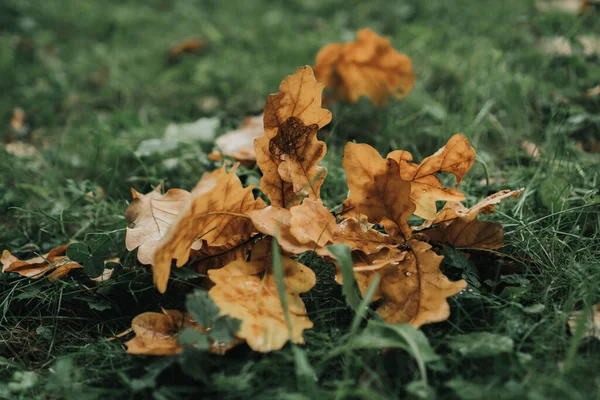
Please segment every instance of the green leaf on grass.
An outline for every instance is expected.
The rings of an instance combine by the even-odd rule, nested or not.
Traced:
[[[242,321],[239,319],[227,316],[225,316],[216,320],[212,326],[210,334],[210,338],[216,341],[226,344],[232,343],[236,340],[235,335],[239,330],[241,326]]]
[[[213,325],[219,316],[220,309],[209,296],[207,291],[201,290],[196,290],[192,293],[187,295],[186,302],[186,308],[187,310],[201,327],[209,327]]]
[[[193,346],[198,349],[203,350],[208,350],[210,347],[210,343],[208,335],[195,329],[191,327],[185,327],[179,332],[178,339],[178,344],[185,346]]]
[[[101,276],[105,268],[104,262],[111,250],[113,243],[109,235],[98,235],[84,243],[82,242],[70,244],[66,251],[67,257],[83,266],[86,274],[93,278]]]
[[[513,352],[514,344],[512,339],[506,336],[500,334],[488,332],[478,332],[454,337],[448,346],[453,350],[456,351],[466,358],[480,358],[496,356],[500,354]]]

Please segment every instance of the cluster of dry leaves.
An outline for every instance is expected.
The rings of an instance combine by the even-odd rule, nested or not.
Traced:
[[[318,164],[326,153],[326,144],[317,138],[317,132],[331,121],[331,113],[322,107],[323,83],[318,82],[311,67],[305,66],[284,79],[278,93],[268,96],[264,113],[264,132],[254,142],[255,161],[262,172],[260,189],[270,202],[269,206],[260,198],[254,198],[251,186],[244,187],[236,174],[236,165],[228,173],[225,166],[204,176],[191,192],[173,188],[162,195],[158,190],[142,196],[136,192],[126,215],[133,225],[127,232],[128,250],[137,249],[139,262],[152,265],[154,281],[160,292],[166,292],[172,261],[179,267],[187,265],[207,274],[213,285],[208,293],[223,314],[240,319],[242,324],[237,336],[258,352],[280,349],[289,339],[302,344],[302,332],[312,326],[300,296],[315,285],[315,273],[292,258],[306,251],[314,251],[329,261],[336,262],[326,245],[345,243],[352,251],[356,279],[363,295],[376,275],[381,278],[373,299],[377,304],[377,312],[389,323],[410,323],[417,327],[446,319],[449,315],[448,298],[466,287],[465,281],[452,282],[439,270],[443,258],[432,250],[431,242],[471,248],[497,249],[503,246],[503,231],[499,224],[477,220],[478,213],[489,214],[502,199],[519,195],[521,191],[501,191],[468,209],[460,202],[466,198],[457,188],[444,187],[437,176],[440,172],[454,174],[457,186],[475,161],[475,153],[464,136],[455,134],[442,149],[416,164],[408,151],[396,150],[383,157],[370,145],[350,143],[346,145],[343,161],[350,193],[338,215],[333,215],[323,204],[319,192],[328,171]],[[290,339],[274,277],[269,242],[274,236],[284,252],[283,264],[292,329]],[[408,219],[412,214],[425,219],[421,227],[410,226]],[[176,332],[150,332],[155,337],[173,338]],[[441,210],[436,209],[436,201],[447,201]],[[167,317],[156,314],[161,321]]]
[[[242,320],[237,342],[245,341],[253,350],[264,352],[280,349],[289,340],[302,344],[304,330],[313,327],[300,296],[316,284],[315,272],[293,258],[311,250],[327,260],[338,263],[326,246],[333,244],[349,245],[354,263],[354,275],[363,296],[378,275],[373,300],[378,313],[389,323],[410,323],[416,327],[447,319],[450,313],[447,299],[467,286],[465,281],[451,282],[440,269],[443,258],[434,251],[433,243],[472,248],[497,249],[503,246],[503,230],[499,224],[478,220],[478,214],[489,214],[502,199],[520,194],[520,190],[498,192],[468,209],[461,203],[466,197],[457,188],[475,161],[475,152],[463,135],[457,133],[437,152],[417,163],[408,151],[395,150],[383,157],[368,144],[348,143],[344,150],[343,164],[350,193],[339,213],[333,214],[323,204],[320,191],[328,170],[319,164],[326,153],[326,144],[317,138],[317,132],[331,121],[331,112],[322,107],[322,93],[325,85],[334,91],[335,97],[352,101],[364,94],[377,104],[383,104],[388,98],[405,96],[412,87],[414,79],[410,59],[392,49],[389,41],[368,30],[361,30],[355,43],[327,45],[318,55],[315,70],[306,65],[282,81],[278,93],[268,96],[263,117],[248,119],[245,124],[257,137],[243,146],[235,146],[235,135],[218,146],[229,156],[244,162],[255,162],[263,173],[259,188],[270,203],[254,197],[252,185],[245,188],[236,174],[237,163],[227,171],[227,163],[217,170],[205,174],[191,191],[172,189],[162,194],[159,188],[145,195],[133,190],[133,199],[125,214],[131,223],[126,235],[127,250],[136,250],[139,263],[152,266],[154,283],[161,294],[166,291],[173,261],[177,267],[187,266],[207,275],[210,288],[208,293],[223,315]],[[202,327],[188,315],[175,310],[163,310],[163,313],[145,313],[135,318],[132,325],[136,337],[128,343],[129,353],[164,355],[182,351],[176,337],[181,328],[190,326],[202,331],[211,327]],[[2,256],[3,271],[14,271],[29,276],[40,276],[60,259],[62,263],[50,276],[57,280],[71,268],[82,267],[66,258],[62,247],[38,259],[21,262],[5,251]],[[276,238],[283,253],[282,262],[291,330],[287,325],[272,266],[271,239]],[[444,187],[438,176],[443,173],[455,175],[456,187]],[[423,218],[421,226],[411,226],[408,219],[413,215]],[[211,349],[219,354],[228,349],[221,347]],[[446,201],[442,209],[436,207],[437,201]],[[342,281],[338,266],[337,282]]]

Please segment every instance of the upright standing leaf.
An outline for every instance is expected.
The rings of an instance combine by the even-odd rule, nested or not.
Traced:
[[[450,138],[447,144],[431,156],[426,158],[419,164],[411,163],[412,155],[408,152],[400,150],[394,151],[388,154],[387,158],[395,160],[399,164],[400,175],[403,179],[411,182],[411,199],[416,206],[415,215],[427,219],[435,218],[436,212],[436,201],[442,200],[451,201],[461,201],[465,199],[464,195],[457,190],[443,187],[441,182],[435,174],[445,172],[455,175],[457,187],[475,161],[475,153],[467,138],[460,134],[456,134]]]
[[[399,98],[405,97],[413,87],[415,77],[412,67],[411,59],[407,56],[398,52],[392,48],[389,39],[380,37],[370,29],[363,29],[357,32],[357,41],[344,44],[336,43],[328,45],[321,49],[316,58],[315,73],[319,81],[325,83],[327,87],[334,90],[338,98],[345,99],[351,102],[357,102],[361,95],[365,95],[374,103],[379,105],[387,103],[388,99],[392,97]]]
[[[264,136],[255,140],[255,148],[257,163],[263,174],[260,187],[275,206],[288,208],[299,203],[306,196],[315,199],[320,197],[320,188],[327,172],[325,168],[317,165],[326,153],[326,144],[316,139],[316,132],[331,121],[331,114],[328,110],[321,108],[321,95],[324,85],[316,82],[313,72],[308,65],[297,70],[295,74],[284,79],[279,88],[279,92],[268,97],[264,112]]]
[[[350,191],[350,195],[343,205],[344,216],[355,216],[366,215],[370,223],[379,223],[383,224],[387,232],[393,235],[401,234],[404,238],[410,238],[411,230],[408,224],[408,217],[413,214],[415,207],[410,198],[411,194],[411,183],[401,178],[398,167],[398,163],[392,159],[384,160],[375,149],[366,144],[347,143],[344,152],[343,165],[346,172],[346,178]]]

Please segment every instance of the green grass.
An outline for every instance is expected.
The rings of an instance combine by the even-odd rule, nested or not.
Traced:
[[[153,398],[157,399],[204,398],[340,399],[409,398],[487,399],[600,398],[600,342],[569,335],[566,324],[570,311],[588,308],[600,299],[600,250],[599,156],[578,150],[575,143],[600,139],[600,97],[587,98],[584,91],[600,83],[599,57],[556,57],[543,54],[535,46],[541,37],[600,33],[598,13],[582,17],[537,11],[531,0],[386,1],[224,1],[180,2],[169,0],[44,2],[5,0],[0,3],[0,116],[5,136],[13,107],[25,109],[41,161],[18,158],[0,149],[0,247],[22,258],[40,254],[58,245],[104,234],[119,244],[114,251],[126,268],[136,264],[124,245],[124,211],[131,197],[130,186],[143,193],[160,183],[190,190],[204,171],[216,168],[206,156],[212,144],[188,144],[163,154],[141,158],[133,153],[143,139],[162,137],[168,122],[190,122],[202,117],[219,117],[222,132],[239,124],[245,115],[260,113],[268,94],[276,91],[281,78],[314,61],[317,50],[327,43],[352,39],[355,31],[367,26],[391,38],[394,47],[411,56],[418,79],[410,97],[378,109],[364,99],[355,105],[335,103],[325,163],[330,171],[322,191],[327,207],[339,206],[347,191],[341,163],[342,144],[350,139],[375,145],[382,153],[399,148],[411,151],[417,160],[435,151],[455,132],[465,133],[478,152],[478,161],[462,185],[470,204],[499,189],[525,187],[522,198],[504,203],[491,218],[505,225],[506,245],[503,259],[476,253],[471,257],[486,285],[453,297],[451,319],[422,328],[440,359],[427,365],[428,388],[420,387],[418,363],[405,351],[339,350],[353,317],[333,279],[333,266],[308,253],[300,259],[317,273],[319,284],[304,298],[315,327],[306,332],[304,351],[317,380],[292,347],[263,356],[242,347],[221,358],[188,351],[178,357],[160,359],[126,355],[122,341],[105,339],[129,327],[132,317],[141,312],[183,306],[185,295],[195,284],[185,280],[162,297],[153,289],[148,269],[125,269],[116,279],[92,286],[79,271],[56,284],[0,274],[0,398]],[[168,64],[165,52],[179,40],[197,36],[208,39],[207,49]],[[495,333],[484,341],[492,351],[486,356],[464,346],[458,336],[471,333]],[[540,146],[541,160],[536,163],[519,147],[524,139]],[[84,194],[99,185],[106,191],[102,199],[91,199]],[[244,182],[256,182],[258,171],[241,169]],[[515,346],[505,351],[500,347],[509,337]],[[164,160],[178,158],[174,168]],[[497,183],[479,183],[488,176]]]

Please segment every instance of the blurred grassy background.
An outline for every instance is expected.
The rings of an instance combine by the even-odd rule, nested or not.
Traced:
[[[599,11],[581,15],[539,10],[532,0],[383,1],[330,0],[266,1],[83,0],[66,2],[3,0],[0,4],[0,134],[5,141],[12,135],[9,121],[15,107],[25,110],[30,134],[24,138],[40,151],[35,158],[16,157],[0,146],[0,248],[24,257],[94,234],[108,234],[123,244],[126,208],[132,186],[142,193],[164,181],[166,187],[191,188],[205,170],[216,168],[206,156],[213,144],[197,142],[146,157],[134,153],[141,140],[162,137],[168,124],[190,122],[202,117],[218,117],[221,133],[238,125],[246,115],[261,113],[267,95],[276,91],[281,80],[302,65],[313,64],[317,52],[326,43],[353,40],[356,31],[366,26],[390,38],[395,48],[413,58],[417,84],[407,99],[377,109],[365,99],[354,105],[333,104],[334,120],[324,137],[330,150],[325,162],[330,171],[322,193],[328,206],[338,206],[347,192],[340,151],[347,139],[374,144],[382,153],[399,148],[411,151],[417,160],[434,152],[456,131],[467,135],[478,152],[478,161],[462,187],[472,202],[497,189],[527,187],[520,200],[502,207],[494,218],[507,226],[507,253],[530,261],[518,265],[526,273],[512,278],[492,277],[495,289],[455,298],[451,321],[424,328],[442,359],[431,368],[430,387],[421,391],[409,386],[419,372],[406,354],[350,351],[326,364],[349,320],[338,286],[322,283],[308,297],[308,308],[317,327],[307,334],[307,355],[319,373],[316,392],[307,393],[295,369],[290,349],[263,357],[239,350],[229,358],[149,362],[125,355],[120,344],[101,339],[126,328],[135,313],[181,304],[182,295],[155,296],[148,272],[134,269],[88,293],[76,279],[54,284],[1,276],[0,366],[6,383],[0,383],[0,395],[9,398],[127,397],[184,398],[202,393],[203,397],[338,398],[438,397],[443,398],[590,398],[598,397],[598,343],[567,335],[565,322],[570,310],[588,307],[598,298],[599,261],[598,154],[586,152],[600,137],[600,96],[586,97],[586,91],[600,83],[599,53],[586,56],[576,44],[572,55],[547,54],[538,47],[541,39],[560,36],[572,41],[579,35],[600,34]],[[478,359],[451,350],[449,344],[457,334],[481,331],[508,336],[515,342],[514,352]],[[168,52],[179,41],[196,37],[207,41],[203,50],[169,61]],[[308,254],[303,259],[324,279],[332,274],[331,266]],[[537,145],[542,156],[537,163],[520,147],[525,139]],[[201,366],[207,368],[199,385],[183,375]],[[240,169],[245,182],[256,182],[257,170]],[[99,200],[85,194],[100,185],[106,195]],[[122,246],[118,251],[125,266],[135,263]],[[498,289],[506,285],[516,288],[509,297]],[[523,309],[536,303],[544,306],[534,313]]]

